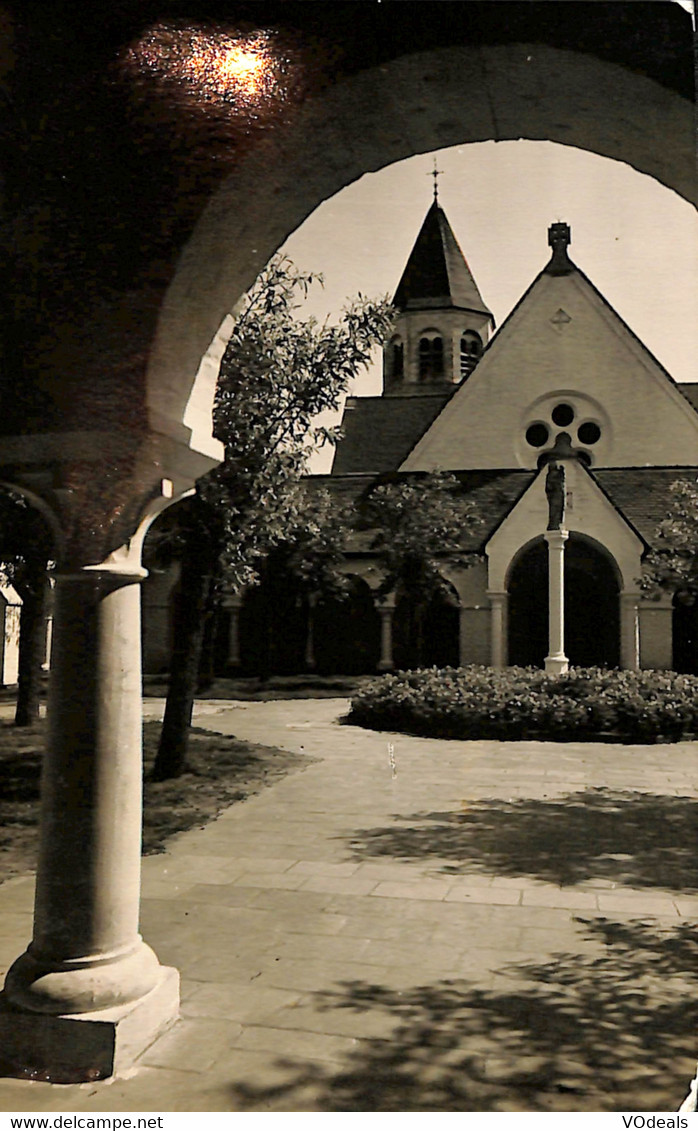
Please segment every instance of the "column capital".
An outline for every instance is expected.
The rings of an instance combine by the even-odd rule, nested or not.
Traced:
[[[546,530],[544,533],[544,537],[549,546],[554,547],[562,547],[569,538],[569,531],[561,528],[562,529],[550,530]]]
[[[375,607],[381,615],[394,612],[397,602],[395,591],[382,596],[375,595]]]

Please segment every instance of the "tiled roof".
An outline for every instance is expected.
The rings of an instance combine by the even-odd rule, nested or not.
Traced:
[[[455,476],[460,482],[464,496],[474,504],[475,511],[481,520],[481,524],[468,538],[464,543],[464,549],[483,550],[492,535],[536,477],[537,472],[517,470],[480,470],[454,472]]]
[[[649,545],[653,542],[658,525],[667,515],[671,507],[671,486],[675,481],[689,479],[695,483],[698,478],[698,467],[649,467],[645,468],[595,469],[593,475],[614,505],[628,520]]]
[[[486,313],[495,321],[483,301],[467,263],[443,210],[435,201],[425,219],[409,258],[394,297],[394,305],[400,310],[449,307]]]
[[[412,447],[433,421],[454,390],[426,396],[347,398],[341,426],[342,436],[337,445],[332,468],[332,475],[363,473],[378,473],[397,469]]]
[[[678,389],[697,411],[698,409],[698,383],[690,384],[678,383]]]
[[[482,550],[493,533],[534,479],[536,473],[532,471],[510,470],[455,471],[454,476],[460,483],[463,498],[472,502],[481,524],[466,532],[462,544],[463,549],[477,551]],[[318,489],[325,487],[342,503],[354,502],[360,510],[362,499],[369,494],[371,489],[381,483],[390,482],[414,481],[420,479],[420,473],[401,473],[388,476],[339,476],[315,477],[309,481]],[[368,551],[373,539],[373,532],[360,530],[352,540],[352,548],[355,552]]]
[[[671,508],[671,485],[680,480],[698,481],[698,467],[663,467],[595,469],[590,473],[616,508],[648,544],[652,544],[657,528]],[[463,497],[472,501],[482,524],[464,540],[463,549],[482,550],[496,529],[513,508],[535,478],[536,471],[510,470],[464,470],[453,473],[461,485]],[[346,475],[316,476],[306,481],[311,489],[326,488],[343,503],[355,503],[360,507],[362,498],[378,483],[418,479],[422,473],[406,472],[388,476],[364,475]],[[371,538],[367,535],[364,549],[368,550]]]

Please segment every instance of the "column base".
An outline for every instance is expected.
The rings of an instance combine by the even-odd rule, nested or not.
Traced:
[[[557,656],[547,656],[544,662],[545,672],[549,674],[565,674],[569,669],[569,663],[568,658],[563,655]]]
[[[394,665],[391,661],[381,660],[377,663],[377,671],[382,672],[386,672],[390,671],[394,669]]]
[[[174,968],[162,967],[156,986],[141,999],[126,1005],[87,1013],[58,1016],[25,1011],[9,1003],[4,994],[0,994],[0,1076],[66,1084],[106,1079],[127,1069],[179,1016],[179,973]]]

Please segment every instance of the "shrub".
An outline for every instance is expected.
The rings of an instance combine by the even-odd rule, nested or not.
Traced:
[[[572,669],[564,675],[550,675],[538,669],[522,668],[493,669],[475,666],[398,672],[378,678],[360,690],[352,700],[349,721],[361,726],[441,738],[478,739],[542,739],[589,741],[608,736],[624,741],[676,741],[698,734],[698,677],[663,671],[638,672],[601,669]]]

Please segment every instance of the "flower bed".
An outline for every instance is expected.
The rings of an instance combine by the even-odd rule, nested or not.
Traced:
[[[698,677],[663,671],[634,672],[591,668],[573,669],[563,675],[549,675],[539,669],[523,668],[496,669],[472,666],[399,672],[378,678],[359,691],[352,700],[349,722],[374,729],[391,730],[437,738],[590,741],[609,736],[621,741],[676,741],[698,735]]]

